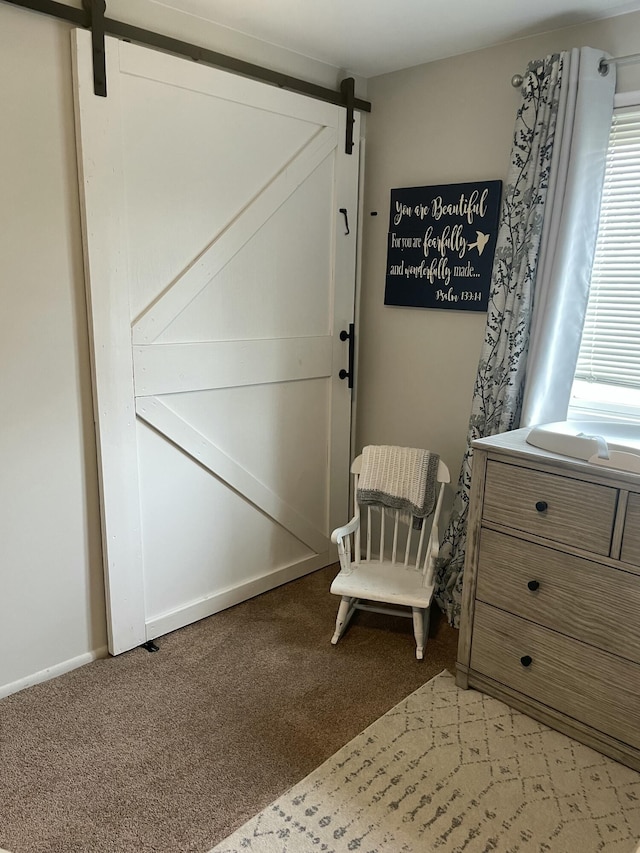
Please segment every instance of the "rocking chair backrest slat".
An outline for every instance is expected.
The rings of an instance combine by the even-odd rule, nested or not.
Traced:
[[[392,562],[395,566],[397,557],[398,529],[399,531],[399,510],[395,509],[395,518],[393,539],[392,552]]]
[[[428,523],[425,519],[421,526],[421,530],[416,557],[416,567],[420,566],[422,552],[423,548],[425,531]]]
[[[409,559],[411,546],[412,533],[413,529],[412,524],[409,524],[408,529],[406,544],[405,553],[404,566],[407,567],[409,563]]]
[[[360,508],[357,499],[358,482],[359,478],[358,473],[354,471],[354,489],[353,493],[354,511],[354,517],[360,517]],[[354,542],[355,554],[359,556],[361,553],[361,530],[359,524],[355,533]]]

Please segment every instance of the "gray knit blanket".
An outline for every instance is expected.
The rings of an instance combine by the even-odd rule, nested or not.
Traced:
[[[414,517],[414,528],[421,528],[422,520],[434,511],[437,493],[437,475],[440,455],[420,449],[390,446],[365,446],[362,453],[362,463],[357,492],[357,500],[362,505],[375,505],[397,510]]]

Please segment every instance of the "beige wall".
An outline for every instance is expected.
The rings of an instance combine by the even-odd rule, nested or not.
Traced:
[[[457,480],[466,438],[472,392],[487,314],[445,310],[387,307],[383,305],[390,188],[506,178],[512,134],[520,93],[509,84],[513,73],[524,72],[528,60],[575,46],[590,45],[619,56],[640,51],[640,12],[588,25],[561,30],[368,80],[368,95],[373,107],[367,126],[357,439],[358,447],[374,442],[425,447],[439,450]],[[618,91],[640,88],[640,64],[620,70]]]
[[[47,671],[60,672],[105,651],[106,637],[98,493],[74,133],[69,28],[65,23],[0,3],[0,306],[0,695],[43,677]],[[344,74],[340,70],[270,46],[142,0],[109,0],[109,16],[168,33],[333,88]]]
[[[0,137],[0,281],[2,309],[0,313],[0,505],[0,687],[105,645],[105,631],[98,506],[77,188],[68,31],[41,17],[2,5],[0,9],[0,102],[2,106],[2,133]]]

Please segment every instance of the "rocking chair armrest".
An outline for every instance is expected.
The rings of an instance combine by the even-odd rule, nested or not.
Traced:
[[[337,544],[343,539],[357,530],[360,524],[360,520],[359,516],[356,516],[347,524],[334,530],[331,535],[331,539],[332,543]]]

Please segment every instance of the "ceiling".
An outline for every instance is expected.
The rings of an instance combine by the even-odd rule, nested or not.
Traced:
[[[640,10],[640,1],[623,3],[618,0],[152,0],[157,4],[182,11],[329,64],[363,77],[370,77],[554,29]]]

